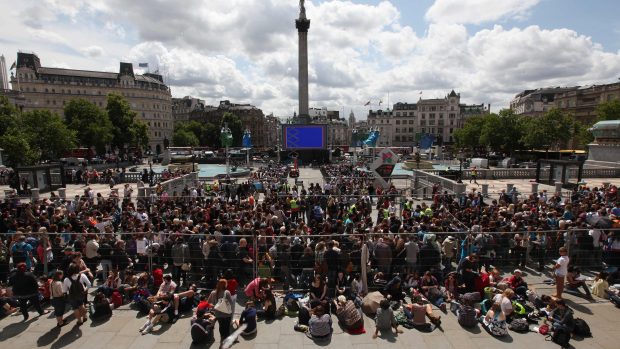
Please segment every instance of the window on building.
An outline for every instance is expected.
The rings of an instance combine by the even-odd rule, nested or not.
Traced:
[[[440,113],[439,116],[440,119],[443,119],[444,114],[442,113]]]
[[[52,93],[55,93],[55,89],[52,89]]]
[[[429,115],[429,119],[435,119],[435,113],[430,113]]]
[[[398,125],[400,125],[400,120],[396,120],[395,124]]]
[[[395,137],[395,141],[398,142],[400,142],[400,136],[396,135]]]
[[[450,110],[453,111],[455,110],[455,107],[453,106],[452,105]]]
[[[414,120],[409,120],[409,124],[411,125],[414,124]]]
[[[426,118],[426,114],[424,113],[421,114],[421,119],[425,119]]]

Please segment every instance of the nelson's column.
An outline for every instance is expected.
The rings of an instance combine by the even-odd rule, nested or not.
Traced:
[[[308,84],[308,60],[307,39],[307,35],[310,25],[310,20],[306,18],[306,13],[304,4],[304,0],[300,0],[300,12],[299,17],[296,21],[296,27],[298,31],[299,47],[298,67],[299,73],[298,83],[299,85],[299,113],[298,120],[305,125],[310,123],[309,111]]]

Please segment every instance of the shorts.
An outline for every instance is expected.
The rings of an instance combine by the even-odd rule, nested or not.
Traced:
[[[60,297],[61,298],[53,298],[50,300],[52,307],[53,305],[54,312],[54,316],[57,317],[61,317],[64,315],[66,306],[66,302],[64,298]]]
[[[83,299],[78,299],[80,300],[69,300],[69,304],[70,304],[72,310],[76,310],[80,309],[81,306],[84,306],[85,302]]]

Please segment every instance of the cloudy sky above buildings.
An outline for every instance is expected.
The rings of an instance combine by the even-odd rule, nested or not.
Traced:
[[[507,106],[512,96],[524,89],[548,86],[582,85],[618,81],[620,75],[620,3],[616,0],[401,0],[312,1],[306,0],[307,15],[311,20],[309,35],[310,105],[348,112],[353,109],[362,120],[369,109],[363,105],[370,100],[374,109],[383,101],[382,107],[398,102],[414,102],[420,98],[441,98],[453,89],[461,93],[462,103],[491,103],[494,110]],[[276,116],[289,117],[297,108],[297,34],[293,23],[299,12],[297,0],[97,0],[0,0],[2,14],[0,48],[10,66],[18,50],[37,52],[44,66],[91,70],[118,71],[119,61],[133,62],[138,72],[137,63],[148,62],[150,71],[158,69],[171,86],[173,97],[193,96],[203,98],[212,106],[225,99],[240,103],[251,103]]]

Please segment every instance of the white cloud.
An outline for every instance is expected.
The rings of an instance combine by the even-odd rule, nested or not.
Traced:
[[[307,13],[312,22],[309,33],[309,92],[311,106],[325,106],[348,113],[352,108],[358,118],[365,118],[368,109],[362,106],[369,99],[383,99],[383,107],[394,102],[416,102],[422,89],[424,98],[442,97],[453,89],[460,92],[464,103],[490,103],[494,106],[507,106],[511,98],[523,89],[547,86],[602,83],[620,76],[620,52],[608,52],[590,38],[568,29],[549,30],[538,27],[491,26],[476,32],[465,24],[494,23],[525,16],[536,7],[538,0],[479,0],[465,1],[437,0],[426,14],[428,26],[417,33],[402,21],[399,9],[388,0],[372,5],[343,1],[306,1]],[[37,51],[44,65],[59,65],[80,69],[117,71],[119,61],[148,62],[151,71],[159,69],[171,86],[173,96],[193,95],[215,105],[222,99],[255,104],[266,112],[289,117],[297,107],[297,34],[293,23],[298,13],[297,2],[288,0],[236,0],[216,1],[188,0],[180,4],[174,1],[118,0],[85,1],[45,0],[46,5],[34,10],[40,1],[24,0],[15,5],[6,0],[0,0],[0,7],[11,13],[0,24],[0,31],[14,33],[15,43],[3,43],[3,49],[15,52],[19,49]]]
[[[540,0],[436,0],[428,10],[425,15],[426,20],[433,22],[469,24],[480,24],[486,22],[499,20],[506,17],[514,17],[519,19],[527,16],[529,10],[539,3]]]
[[[92,46],[85,47],[81,49],[81,53],[82,51],[86,56],[93,57],[98,57],[103,55],[104,53],[104,49],[99,46],[94,45],[90,45]]]

